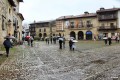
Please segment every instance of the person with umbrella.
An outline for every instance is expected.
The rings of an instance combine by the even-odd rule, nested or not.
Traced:
[[[72,46],[73,52],[75,48],[76,48],[75,43],[79,41],[76,40],[71,41],[73,42]]]
[[[57,40],[59,40],[59,48],[62,49],[63,38],[61,37]]]
[[[6,39],[3,43],[4,46],[6,50],[6,55],[8,58],[9,54],[9,50],[12,46],[11,42],[10,41],[9,37],[6,37]]]
[[[71,51],[72,49],[73,42],[72,41],[74,40],[70,39],[69,42],[69,47]]]
[[[26,39],[28,43],[29,46],[30,44],[30,36],[26,36]]]

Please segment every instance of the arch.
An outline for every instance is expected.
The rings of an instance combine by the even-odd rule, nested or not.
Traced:
[[[76,40],[76,34],[73,30],[71,33],[70,31],[70,37],[74,37]]]
[[[42,33],[39,33],[39,37],[42,37]]]
[[[92,40],[92,32],[90,31],[86,31],[86,40]]]
[[[83,40],[84,39],[84,35],[83,31],[79,31],[78,34],[78,40]]]
[[[43,35],[44,38],[48,36],[47,35],[45,32]]]

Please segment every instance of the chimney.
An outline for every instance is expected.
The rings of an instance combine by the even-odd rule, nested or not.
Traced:
[[[105,10],[105,8],[103,7],[101,7],[100,10]]]
[[[83,13],[85,14],[89,14],[89,12],[87,11],[85,12]]]

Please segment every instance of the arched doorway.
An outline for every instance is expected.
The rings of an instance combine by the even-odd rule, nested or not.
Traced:
[[[74,37],[76,40],[76,35],[74,31],[73,31],[71,32],[70,33],[70,37]]]
[[[78,34],[78,40],[83,40],[84,38],[84,33],[81,31],[79,31]]]
[[[43,35],[44,38],[48,36],[47,35],[45,32]]]
[[[40,32],[39,35],[40,39],[42,36],[42,34]]]
[[[87,31],[86,34],[86,40],[92,40],[92,32],[91,31]]]

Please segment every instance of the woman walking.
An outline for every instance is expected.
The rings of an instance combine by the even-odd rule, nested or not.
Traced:
[[[7,39],[3,42],[3,44],[6,50],[6,55],[8,58],[9,54],[9,50],[12,46],[12,45],[9,38],[5,38]]]

